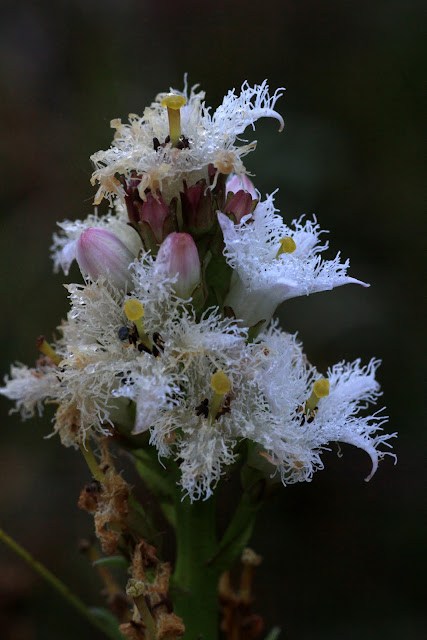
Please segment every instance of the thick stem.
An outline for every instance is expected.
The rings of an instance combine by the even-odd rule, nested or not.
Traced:
[[[183,619],[186,629],[185,640],[217,640],[219,623],[218,590],[219,573],[215,565],[209,564],[209,560],[216,554],[216,536],[215,503],[214,496],[205,501],[200,500],[191,504],[188,497],[181,501],[178,491],[175,505],[176,511],[177,559],[173,578],[174,592],[173,596],[174,612]]]

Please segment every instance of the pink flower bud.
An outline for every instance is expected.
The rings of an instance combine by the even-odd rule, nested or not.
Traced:
[[[184,226],[192,235],[199,236],[209,231],[212,227],[215,220],[215,208],[213,207],[211,190],[207,189],[206,181],[204,180],[188,188],[184,182],[184,190],[181,194],[182,212]]]
[[[223,213],[230,213],[234,214],[237,223],[240,223],[241,219],[245,216],[252,213],[254,206],[253,206],[255,201],[252,198],[250,194],[240,189],[235,195],[232,195],[230,199],[228,199],[224,208]]]
[[[146,200],[143,204],[140,210],[140,221],[148,223],[155,237],[156,241],[160,244],[164,238],[164,234],[163,233],[165,220],[171,215],[168,207],[162,197],[158,194],[157,199],[149,192],[146,197]]]
[[[164,241],[160,247],[156,260],[164,266],[168,275],[172,276],[178,275],[177,280],[174,285],[174,289],[177,295],[184,299],[190,298],[201,280],[201,271],[200,262],[196,245],[192,237],[186,233],[172,232]]]
[[[129,288],[132,280],[129,266],[135,258],[131,251],[127,248],[115,234],[108,230],[100,228],[87,228],[80,236],[77,241],[76,248],[76,258],[82,272],[88,275],[95,280],[102,276],[119,289]]]
[[[227,181],[226,186],[226,195],[231,192],[235,194],[239,191],[243,190],[251,195],[252,199],[258,199],[258,195],[252,182],[246,174],[242,174],[238,175],[232,173],[230,177]]]

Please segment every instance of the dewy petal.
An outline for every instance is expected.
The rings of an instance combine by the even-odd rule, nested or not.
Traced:
[[[294,281],[283,278],[279,278],[268,287],[264,287],[262,282],[260,282],[260,288],[254,291],[250,291],[235,271],[232,277],[230,289],[225,300],[225,306],[231,307],[236,317],[243,320],[246,326],[253,326],[262,321],[269,322],[279,304],[285,299],[295,296],[293,294],[298,288],[298,284]]]
[[[139,375],[134,375],[130,384],[124,384],[112,394],[117,397],[126,397],[135,401],[136,405],[136,411],[135,422],[132,434],[138,434],[143,433],[153,426],[161,411],[173,407],[176,401],[171,399],[173,395],[179,393],[179,389],[171,376],[163,375],[161,371],[153,369],[151,373],[147,371]]]
[[[315,412],[310,416],[305,415],[303,408],[313,389],[313,382],[322,376],[309,364],[295,338],[284,333],[273,326],[257,339],[267,350],[267,356],[261,366],[257,379],[269,407],[258,412],[253,419],[262,425],[262,430],[255,437],[279,467],[284,484],[310,480],[315,471],[323,468],[321,457],[322,451],[329,448],[331,442],[341,442],[350,444],[366,451],[372,460],[372,468],[367,480],[375,473],[380,459],[391,454],[382,447],[390,447],[389,440],[396,435],[382,434],[382,426],[387,420],[381,410],[369,415],[366,411],[369,404],[375,404],[381,393],[374,374],[380,362],[373,360],[366,366],[362,366],[359,359],[352,363],[341,362],[328,370],[326,377],[329,383],[329,395],[321,398]]]
[[[34,416],[37,408],[38,415],[42,414],[43,403],[54,398],[57,394],[60,386],[56,370],[47,366],[36,369],[30,369],[24,365],[18,364],[11,367],[11,378],[5,377],[5,387],[0,387],[0,393],[10,399],[16,401],[16,408],[10,412],[20,412],[22,419],[28,419]]]
[[[237,175],[232,173],[226,183],[226,195],[231,192],[235,194],[239,191],[243,190],[251,195],[252,199],[258,199],[258,195],[254,185],[246,174]]]
[[[253,126],[256,121],[263,117],[271,117],[277,119],[280,124],[279,132],[284,129],[284,121],[280,114],[274,110],[275,103],[282,95],[283,88],[278,89],[270,98],[267,81],[266,80],[260,85],[256,85],[251,88],[247,82],[243,83],[240,95],[236,96],[233,89],[226,95],[221,106],[217,109],[212,118],[212,123],[214,126],[222,129],[225,121],[228,121],[229,125],[233,132],[234,137],[242,133],[249,125]]]
[[[235,271],[231,288],[225,303],[233,309],[238,317],[250,326],[262,320],[269,320],[279,304],[290,298],[331,289],[350,283],[370,286],[345,274],[350,262],[341,263],[339,253],[334,260],[323,261],[318,254],[328,246],[318,246],[320,231],[317,224],[307,221],[303,226],[300,221],[293,223],[294,229],[287,227],[276,213],[273,203],[273,199],[270,195],[266,201],[259,203],[251,217],[243,218],[240,224],[235,224],[221,212],[216,213],[223,232],[225,245],[224,254]],[[292,237],[296,246],[295,252],[278,255],[280,240],[285,237]],[[265,311],[261,310],[265,304]]]

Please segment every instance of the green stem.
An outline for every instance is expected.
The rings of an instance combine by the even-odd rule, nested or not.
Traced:
[[[191,504],[188,497],[181,501],[180,491],[176,491],[175,503],[176,515],[177,557],[175,572],[173,577],[174,593],[173,597],[174,607],[174,612],[183,619],[186,629],[185,640],[218,640],[218,586],[219,574],[216,566],[209,563],[210,558],[215,555],[216,540],[215,501],[213,496],[205,501],[200,500]]]
[[[96,628],[111,638],[117,639],[117,632],[113,634],[108,633],[103,623],[92,615],[84,603],[77,596],[73,594],[67,586],[43,565],[32,557],[29,553],[9,536],[0,528],[0,540],[6,544],[12,550],[18,555],[37,573],[47,582],[73,607],[83,616]]]
[[[80,449],[91,472],[94,479],[103,484],[105,483],[105,477],[99,466],[91,448],[90,448],[88,440],[80,445]]]

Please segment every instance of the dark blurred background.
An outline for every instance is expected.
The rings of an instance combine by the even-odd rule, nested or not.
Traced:
[[[265,557],[258,573],[258,611],[265,616],[266,630],[278,624],[284,640],[384,638],[416,640],[423,637],[425,500],[422,461],[426,440],[423,357],[421,184],[422,158],[421,78],[423,74],[422,3],[416,0],[328,1],[302,0],[200,1],[64,0],[53,3],[21,0],[2,9],[0,79],[2,218],[0,261],[1,283],[1,374],[16,360],[31,364],[37,356],[33,342],[40,333],[50,335],[68,309],[62,276],[52,276],[49,248],[57,219],[84,217],[92,211],[89,154],[111,143],[110,119],[141,111],[159,91],[182,87],[184,71],[207,92],[207,103],[217,107],[227,89],[269,78],[271,88],[284,86],[288,89],[276,108],[285,116],[286,128],[279,136],[276,121],[262,120],[257,127],[258,150],[246,158],[246,165],[256,176],[256,186],[264,193],[280,188],[276,201],[286,220],[315,212],[323,228],[331,229],[329,257],[339,250],[351,259],[351,275],[371,283],[371,289],[349,287],[287,302],[279,311],[283,328],[299,333],[309,357],[320,369],[343,359],[380,357],[383,361],[379,374],[390,419],[389,430],[400,432],[394,444],[399,460],[385,459],[370,484],[363,481],[370,468],[365,453],[345,446],[342,459],[333,452],[324,454],[325,470],[316,474],[312,483],[287,487],[265,508],[252,546]],[[92,519],[76,507],[79,490],[90,477],[77,452],[61,447],[58,439],[43,440],[51,431],[50,416],[22,424],[16,415],[8,417],[9,402],[1,398],[1,524],[88,602],[101,605],[100,585],[77,550],[77,541],[92,532]],[[97,639],[89,625],[3,546],[1,553],[0,596],[5,607],[0,620],[6,640]],[[80,278],[76,269],[68,280]]]

